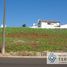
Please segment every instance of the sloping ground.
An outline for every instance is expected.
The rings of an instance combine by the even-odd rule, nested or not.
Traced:
[[[7,52],[14,51],[67,51],[67,29],[36,29],[28,28],[24,28],[20,27],[22,28],[6,28],[6,50]],[[0,46],[2,46],[2,29],[0,29]]]

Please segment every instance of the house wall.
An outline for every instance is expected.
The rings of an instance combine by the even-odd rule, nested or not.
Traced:
[[[60,26],[60,23],[53,23],[52,25],[55,27]]]
[[[53,26],[51,25],[46,24],[48,23],[42,23],[41,26],[41,28],[53,28]]]
[[[49,24],[45,22],[41,22],[41,28],[52,28],[56,27],[60,25],[60,23],[53,23]]]
[[[43,22],[41,22],[41,28],[43,28],[48,27],[47,23]]]

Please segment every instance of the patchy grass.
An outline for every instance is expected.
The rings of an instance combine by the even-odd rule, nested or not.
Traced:
[[[6,50],[7,52],[14,51],[12,52],[21,51],[67,51],[67,29],[39,29],[25,28],[19,27],[21,28],[17,27],[18,28],[15,27],[13,28],[6,28]],[[2,44],[2,28],[0,28],[0,47]]]

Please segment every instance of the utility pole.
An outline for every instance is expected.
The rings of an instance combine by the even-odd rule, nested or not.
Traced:
[[[2,55],[5,55],[5,47],[6,43],[5,38],[5,32],[6,20],[6,0],[4,0],[4,9],[3,20],[3,29],[2,27],[3,32],[2,37],[3,37],[2,44]]]

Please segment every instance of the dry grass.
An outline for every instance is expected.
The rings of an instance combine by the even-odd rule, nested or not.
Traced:
[[[6,28],[6,51],[9,52],[14,51],[12,52],[21,51],[67,51],[67,30],[65,29],[38,29],[24,28]],[[2,29],[0,29],[0,44],[2,44]]]

